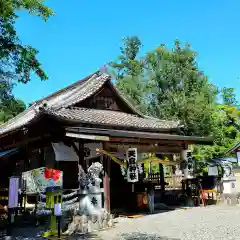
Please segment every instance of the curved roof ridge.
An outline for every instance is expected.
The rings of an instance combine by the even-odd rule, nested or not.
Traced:
[[[0,125],[0,134],[3,134],[9,131],[16,129],[16,128],[21,127],[25,124],[32,120],[38,113],[37,106],[38,108],[37,104],[34,103],[28,108],[11,119],[4,123]]]
[[[58,95],[59,95],[65,91],[69,90],[69,89],[74,87],[78,85],[80,85],[99,72],[100,71],[97,71],[92,74],[88,76],[83,79],[77,81],[72,84],[69,85],[49,95],[34,102],[33,104],[38,104],[44,102],[42,101],[47,101],[52,98],[57,96]]]
[[[64,103],[59,106],[60,107],[69,107],[92,96],[93,95],[104,85],[106,81],[110,80],[111,77],[108,74],[102,73],[94,75],[93,76],[77,88],[72,92],[71,93]]]

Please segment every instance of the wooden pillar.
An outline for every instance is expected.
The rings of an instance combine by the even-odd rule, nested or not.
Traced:
[[[110,213],[111,210],[110,205],[110,173],[111,163],[110,159],[106,156],[104,156],[104,162],[103,160],[104,168],[104,206],[105,210]],[[107,151],[109,150],[108,145],[105,143],[103,143],[103,149]]]
[[[79,147],[78,150],[79,163],[83,168],[86,172],[86,166],[84,165],[86,165],[84,161],[84,142],[79,139],[78,142]]]
[[[24,166],[24,171],[28,171],[29,170],[29,166],[28,153],[28,146],[26,143],[23,150],[23,154]]]
[[[44,137],[41,138],[40,154],[40,158],[39,167],[44,167],[45,165],[45,150]]]
[[[184,175],[184,179],[187,179],[188,177],[188,164],[187,153],[187,149],[183,149],[181,152],[181,160],[184,164],[183,163],[184,167],[183,171]]]
[[[165,190],[165,186],[164,171],[163,164],[159,164],[159,168],[160,178],[160,182],[161,188],[164,192]]]

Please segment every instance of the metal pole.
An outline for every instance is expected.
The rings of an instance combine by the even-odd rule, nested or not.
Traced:
[[[58,238],[60,238],[61,232],[60,224],[61,222],[61,216],[57,216],[57,224],[58,234]]]
[[[9,209],[8,210],[8,218],[7,233],[7,237],[11,237],[12,236],[13,224],[12,225],[14,217],[13,212],[15,211],[11,208]]]

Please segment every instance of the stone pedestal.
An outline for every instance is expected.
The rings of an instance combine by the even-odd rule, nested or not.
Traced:
[[[224,204],[229,205],[237,205],[238,203],[238,199],[239,199],[238,195],[238,190],[236,186],[236,178],[234,177],[231,177],[227,178],[223,178],[222,182],[223,186],[223,190],[221,198],[221,202]]]
[[[67,235],[71,235],[74,233],[87,233],[100,230],[101,229],[109,228],[113,226],[113,219],[112,215],[107,212],[103,209],[97,214],[91,215],[78,215],[74,216],[72,221],[69,225],[67,231],[62,234]]]
[[[81,191],[80,195],[80,199],[79,204],[80,214],[93,215],[97,215],[98,213],[102,208],[102,193],[100,188],[95,186],[91,186],[88,190]]]

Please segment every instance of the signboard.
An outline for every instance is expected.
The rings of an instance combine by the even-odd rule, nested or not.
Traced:
[[[137,148],[129,148],[126,153],[128,164],[127,174],[127,178],[128,182],[132,182],[133,183],[138,181],[138,176],[137,159]]]
[[[45,192],[46,187],[62,187],[63,185],[63,172],[55,169],[42,167],[43,168],[32,169],[34,170],[23,172],[22,175],[23,182],[24,180],[26,184],[25,186],[27,194],[34,193]]]
[[[19,182],[19,177],[11,177],[9,183],[9,191],[8,204],[8,208],[17,208],[18,206],[18,198]]]

